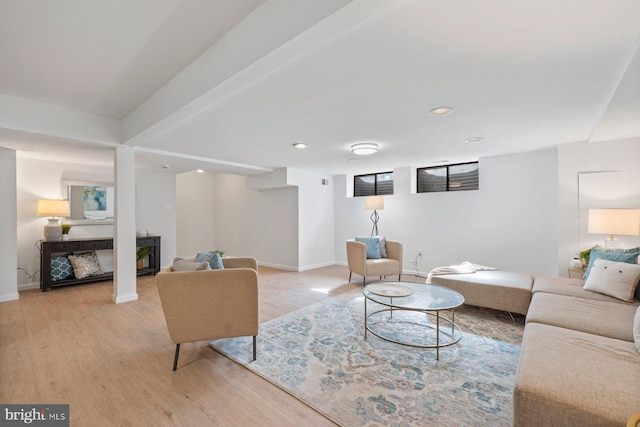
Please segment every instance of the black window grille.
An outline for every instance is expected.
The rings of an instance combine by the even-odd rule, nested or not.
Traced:
[[[378,173],[354,176],[354,197],[363,196],[386,195],[392,195],[394,190],[393,181],[393,172],[381,172],[383,173]]]
[[[479,190],[479,162],[471,162],[469,163],[455,164],[451,165],[420,168],[417,171],[417,193],[431,192],[452,191],[458,191]]]

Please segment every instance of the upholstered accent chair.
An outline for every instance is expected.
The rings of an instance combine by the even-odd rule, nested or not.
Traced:
[[[363,286],[366,286],[366,277],[373,276],[379,276],[381,280],[384,276],[391,275],[397,275],[400,282],[402,273],[403,261],[403,248],[402,243],[396,241],[386,240],[386,248],[387,258],[371,259],[367,259],[367,248],[365,243],[360,242],[353,240],[347,240],[346,243],[348,267],[350,272],[349,277],[350,282],[353,272],[363,277]]]
[[[256,360],[256,338],[258,333],[259,317],[257,261],[253,258],[223,258],[224,269],[189,271],[173,271],[171,267],[164,269],[156,275],[157,285],[162,307],[170,336],[176,346],[173,368],[176,371],[181,343],[185,343],[241,336],[253,336],[253,360]]]

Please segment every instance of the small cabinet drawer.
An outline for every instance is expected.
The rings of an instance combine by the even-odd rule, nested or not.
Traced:
[[[138,247],[147,246],[152,246],[156,244],[157,237],[137,237],[136,240],[136,244]]]
[[[103,240],[101,241],[95,241],[87,242],[82,245],[82,250],[104,250],[113,249],[113,241],[111,240]]]

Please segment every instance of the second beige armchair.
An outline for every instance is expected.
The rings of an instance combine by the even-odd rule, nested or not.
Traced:
[[[350,271],[349,278],[349,282],[353,272],[363,277],[363,285],[366,285],[366,277],[371,276],[378,276],[381,278],[388,275],[398,275],[398,280],[401,280],[403,261],[403,247],[401,242],[386,240],[386,249],[388,256],[387,258],[373,259],[367,259],[367,251],[366,244],[353,240],[346,240],[348,266]]]

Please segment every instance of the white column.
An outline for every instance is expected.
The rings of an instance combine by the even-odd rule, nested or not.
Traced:
[[[0,302],[15,300],[19,299],[17,277],[17,189],[16,166],[16,152],[11,150],[0,147],[0,188],[0,198],[2,202],[0,206],[0,248],[0,292]]]
[[[114,280],[112,300],[116,303],[122,303],[138,299],[136,283],[136,225],[135,202],[135,154],[133,150],[127,147],[117,147],[115,153],[115,215],[114,238]]]

